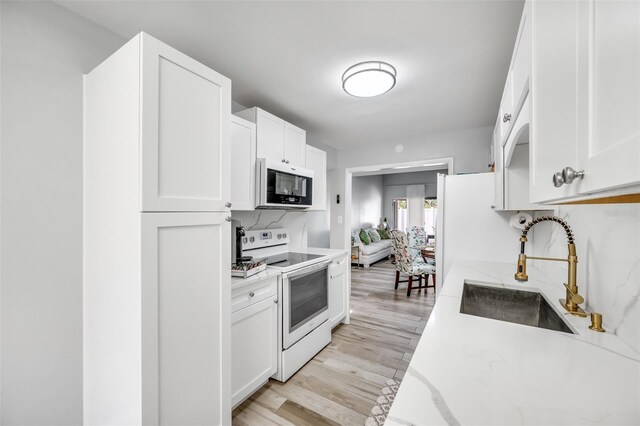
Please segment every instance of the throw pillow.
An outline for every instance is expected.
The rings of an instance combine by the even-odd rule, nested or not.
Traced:
[[[378,232],[382,240],[383,239],[390,239],[390,237],[389,232],[385,229],[379,229]]]
[[[368,245],[370,244],[370,240],[369,236],[366,231],[365,231],[362,229],[360,229],[359,236],[363,244]]]
[[[376,229],[371,229],[367,231],[372,243],[375,243],[380,241],[381,240],[381,236],[380,235]]]
[[[359,236],[359,231],[357,230],[353,230],[352,233],[352,237],[354,241],[353,245],[358,245],[362,243]]]

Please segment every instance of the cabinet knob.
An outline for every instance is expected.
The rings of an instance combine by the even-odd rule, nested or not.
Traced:
[[[564,180],[561,172],[556,172],[553,176],[553,183],[555,187],[560,187],[564,184]]]
[[[278,300],[276,298],[274,301],[275,304],[278,304]]]
[[[289,160],[286,160],[285,163],[288,164],[289,164]]]
[[[565,167],[562,172],[562,176],[565,183],[570,184],[576,179],[583,179],[584,177],[584,170],[577,171],[570,167]]]
[[[512,116],[511,114],[507,113],[505,113],[503,117],[503,122],[506,123],[510,121]]]
[[[553,177],[553,182],[555,187],[560,187],[564,184],[570,184],[576,179],[584,179],[584,170],[577,171],[571,167],[566,167],[560,172],[556,172]]]
[[[287,161],[284,159],[280,160],[284,163]]]
[[[250,292],[249,295],[250,297],[254,297],[255,295],[255,293],[254,292]]]
[[[224,219],[228,222],[231,222],[232,218],[229,216],[228,216]]]
[[[228,209],[229,208],[232,206],[232,203],[230,202],[226,202],[225,205]]]

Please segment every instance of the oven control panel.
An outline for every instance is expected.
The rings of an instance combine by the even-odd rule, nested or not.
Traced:
[[[246,230],[242,241],[243,245],[243,250],[247,250],[275,246],[289,243],[289,233],[287,229],[281,228],[283,229],[253,230]]]

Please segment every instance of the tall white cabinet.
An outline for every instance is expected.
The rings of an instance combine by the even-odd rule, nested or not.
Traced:
[[[230,81],[223,76],[142,32],[84,77],[84,275],[83,280],[84,424],[230,424],[230,286],[229,162]]]

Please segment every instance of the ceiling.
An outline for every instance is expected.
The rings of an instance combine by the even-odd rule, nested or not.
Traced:
[[[259,106],[307,130],[308,138],[340,149],[403,142],[420,142],[427,134],[444,133],[494,125],[523,6],[523,0],[368,1],[75,1],[57,1],[70,10],[128,39],[143,30],[232,79],[234,101],[248,107]],[[391,63],[397,70],[397,84],[390,92],[375,98],[356,98],[348,95],[341,89],[341,75],[350,65],[366,60],[379,60]]]

